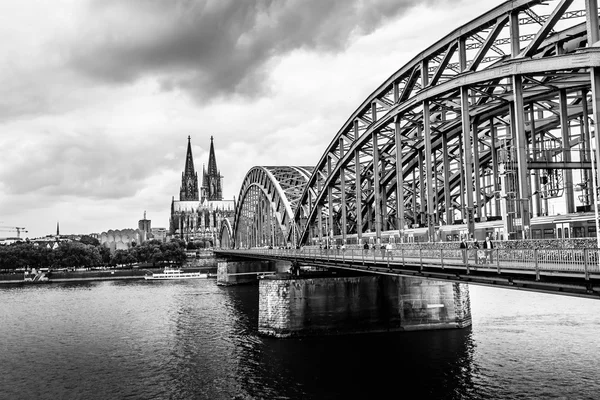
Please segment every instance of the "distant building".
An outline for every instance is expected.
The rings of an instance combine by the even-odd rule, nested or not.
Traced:
[[[149,240],[154,239],[165,241],[166,235],[166,228],[151,228],[151,220],[146,218],[146,212],[144,211],[143,219],[138,221],[138,229],[131,229],[111,230],[97,234],[92,234],[88,235],[97,238],[101,245],[108,248],[113,252],[117,250],[126,250],[136,245],[140,245]]]
[[[122,230],[110,230],[106,232],[101,232],[99,240],[101,245],[110,249],[111,253],[117,250],[126,250],[130,248],[135,244],[141,244],[147,240],[147,235],[145,231],[138,229],[124,229]]]
[[[19,242],[23,242],[24,240],[18,237],[9,237],[5,238],[0,238],[0,245],[10,245]]]
[[[185,166],[182,176],[179,200],[172,198],[170,224],[169,232],[172,237],[180,238],[186,241],[204,242],[205,246],[217,246],[221,225],[224,219],[233,217],[234,211],[234,200],[223,200],[222,187],[222,177],[217,167],[213,139],[211,135],[208,169],[203,168],[202,187],[198,187],[198,177],[194,167],[191,145],[191,139],[188,135],[188,142]]]
[[[157,240],[161,242],[166,242],[167,237],[167,233],[168,233],[166,228],[152,228],[151,224],[151,220],[146,218],[146,213],[144,210],[144,218],[138,221],[138,229],[146,233],[147,240]]]
[[[143,219],[138,221],[138,229],[147,233],[148,234],[152,233],[151,232],[151,220],[146,219],[146,211],[144,211],[144,217]]]
[[[63,242],[76,241],[80,240],[82,235],[80,234],[60,234],[59,222],[57,220],[56,230],[56,234],[54,235],[48,235],[43,239],[45,240],[49,240],[49,238],[57,242]]]
[[[37,247],[39,247],[39,246],[54,250],[57,249],[60,245],[60,241],[56,240],[48,240],[38,239],[40,240],[36,240],[32,241],[33,245]]]
[[[161,228],[151,228],[151,230],[152,238],[161,242],[165,242],[166,241],[168,232],[166,228],[165,228],[159,227]]]
[[[65,238],[60,238],[55,235],[47,235],[46,237],[31,239],[30,243],[37,247],[43,247],[51,249],[57,249],[60,245],[61,242],[67,242],[72,240]]]
[[[78,241],[80,240],[82,235],[80,234],[69,234],[67,235],[61,235],[57,237],[58,240],[63,241]]]

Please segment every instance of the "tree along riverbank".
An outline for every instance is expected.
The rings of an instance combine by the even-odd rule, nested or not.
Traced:
[[[112,252],[106,247],[78,242],[61,242],[56,249],[42,246],[29,242],[20,242],[9,245],[0,245],[0,272],[17,272],[22,270],[48,268],[54,271],[65,268],[71,270],[84,268],[89,269],[109,268],[113,269],[122,265],[132,265],[138,263],[156,265],[166,263],[180,265],[186,262],[186,244],[180,240],[173,240],[167,243],[151,240],[140,245],[136,245],[126,250],[117,250]]]

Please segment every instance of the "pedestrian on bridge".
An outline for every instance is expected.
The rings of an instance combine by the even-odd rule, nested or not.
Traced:
[[[473,242],[472,247],[475,251],[475,264],[478,264],[483,263],[485,257],[485,253],[481,250],[480,252],[481,247],[477,239],[475,238]]]
[[[393,255],[392,250],[393,248],[391,243],[389,241],[388,244],[387,243],[386,248],[388,260],[393,260]]]
[[[364,255],[368,255],[369,246],[368,242],[365,242],[363,246]]]
[[[467,264],[467,252],[468,246],[465,238],[464,235],[461,239],[460,247],[462,254],[463,259],[463,263]]]
[[[483,248],[485,251],[486,259],[486,263],[490,263],[489,264],[493,263],[493,250],[494,246],[489,236],[487,236],[483,244]]]

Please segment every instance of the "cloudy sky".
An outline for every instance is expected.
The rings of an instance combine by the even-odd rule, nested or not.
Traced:
[[[209,136],[214,135],[217,163],[224,178],[224,197],[236,198],[247,170],[256,165],[314,165],[344,121],[379,84],[418,53],[454,29],[503,2],[499,0],[57,0],[1,0],[0,5],[0,143],[0,225],[26,227],[30,238],[54,233],[59,220],[62,234],[103,232],[109,229],[135,228],[145,210],[154,227],[168,227],[171,197],[178,196],[188,134],[191,138],[197,171],[208,161]],[[0,230],[0,238],[15,234]]]

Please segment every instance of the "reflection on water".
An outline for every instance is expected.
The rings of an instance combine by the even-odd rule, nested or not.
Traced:
[[[408,389],[419,391],[418,398],[452,399],[473,398],[594,398],[600,389],[597,377],[600,373],[597,331],[600,321],[600,302],[580,299],[471,286],[474,327],[462,330],[336,336],[281,340],[257,336],[258,291],[256,286],[217,287],[213,279],[174,282],[123,281],[52,284],[0,288],[0,374],[4,396],[9,399],[56,398],[105,399],[109,398],[162,399],[258,399],[410,398]]]
[[[422,397],[443,398],[451,393],[467,393],[472,385],[470,381],[471,355],[468,349],[471,344],[469,330],[461,331],[446,331],[441,334],[411,332],[404,334],[378,334],[362,336],[327,337],[285,341],[271,339],[266,341],[256,363],[261,366],[261,374],[275,377],[268,385],[271,393],[281,393],[292,398],[385,398],[391,392],[406,393],[405,384],[417,385]],[[259,397],[268,397],[257,388],[249,394]],[[249,367],[244,372],[251,373],[256,369]]]

